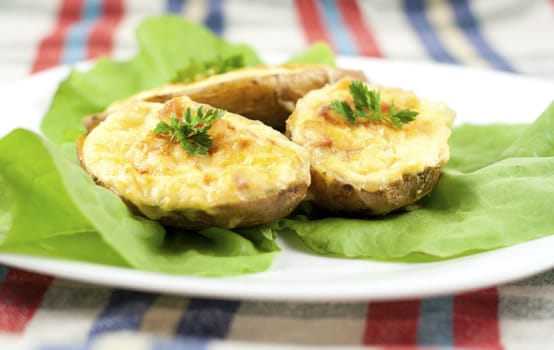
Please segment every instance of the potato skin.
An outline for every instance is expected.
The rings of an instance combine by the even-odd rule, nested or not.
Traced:
[[[301,153],[297,154],[303,160],[305,176],[297,177],[287,183],[286,188],[269,190],[250,200],[245,200],[237,202],[225,202],[221,204],[204,208],[196,208],[190,205],[169,210],[164,210],[157,206],[147,205],[143,203],[138,204],[128,198],[111,185],[103,182],[91,171],[85,161],[84,146],[89,133],[77,139],[76,146],[77,154],[80,165],[84,168],[98,185],[108,188],[119,196],[135,214],[144,216],[158,221],[165,226],[188,230],[197,230],[215,226],[226,228],[248,227],[273,221],[288,215],[305,197],[310,183],[309,174],[309,167],[307,156]],[[303,151],[277,132],[255,121],[247,121],[251,124],[258,124],[254,127],[268,129],[273,133],[278,135],[288,144],[298,150]]]
[[[293,110],[297,100],[311,90],[319,88],[327,84],[332,83],[346,76],[365,81],[367,76],[362,72],[315,64],[288,64],[276,66],[248,67],[215,76],[196,82],[188,84],[172,84],[144,91],[129,98],[143,101],[163,103],[172,98],[180,96],[189,96],[192,100],[226,110],[233,113],[239,114],[251,119],[259,120],[275,129],[283,131],[285,127],[285,121]],[[123,101],[118,101],[111,105],[106,112],[86,117],[84,121],[87,131],[104,119],[110,111],[117,108]]]
[[[359,120],[352,124],[329,107],[332,101],[341,100],[350,96],[348,89],[351,80],[346,79],[311,92],[298,101],[296,109],[287,121],[287,137],[308,150],[311,164],[311,183],[308,196],[316,206],[332,213],[366,216],[382,215],[411,206],[432,191],[440,178],[441,171],[449,156],[449,149],[447,143],[454,111],[442,104],[417,98],[411,91],[367,85],[370,90],[378,89],[382,94],[394,96],[398,108],[410,108],[420,113],[414,122],[400,129],[377,121]]]
[[[295,209],[298,204],[304,199],[307,193],[309,184],[305,182],[299,182],[288,187],[284,190],[266,197],[253,201],[234,204],[217,206],[207,211],[191,208],[163,212],[161,216],[157,219],[163,226],[189,230],[198,230],[216,226],[226,228],[248,227],[270,222],[286,216]],[[149,217],[131,201],[118,193],[102,182],[95,176],[89,173],[93,179],[98,185],[110,189],[120,196],[124,203],[137,215]],[[81,167],[88,172],[83,156],[83,146],[86,136],[82,136],[77,139],[76,145],[77,155]],[[150,207],[147,211],[159,211],[157,207]]]
[[[441,173],[441,166],[427,168],[418,174],[406,174],[400,180],[390,184],[380,190],[371,192],[363,189],[357,189],[351,184],[337,180],[325,173],[311,170],[311,177],[312,183],[309,190],[315,204],[328,211],[338,213],[351,213],[363,216],[373,216],[386,214],[413,204],[430,193],[436,185]]]
[[[289,70],[287,74],[277,71],[271,73],[272,67],[266,67],[267,72],[261,72],[257,69],[250,69],[246,68],[241,70],[244,74],[238,75],[236,80],[217,82],[214,78],[214,83],[207,86],[192,84],[177,94],[185,94],[193,100],[220,108],[254,119],[259,120],[270,126],[279,130],[285,130],[285,121],[294,108],[296,101],[310,91],[336,81],[345,76],[365,80],[365,76],[360,72],[318,65],[285,65],[280,67]]]

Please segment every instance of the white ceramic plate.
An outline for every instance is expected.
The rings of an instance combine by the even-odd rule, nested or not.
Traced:
[[[0,254],[0,262],[8,265],[79,281],[116,287],[183,295],[241,299],[316,301],[386,300],[421,297],[459,292],[503,283],[528,276],[554,267],[554,236],[544,238],[506,248],[441,262],[410,264],[353,260],[316,256],[287,241],[278,240],[283,250],[276,258],[271,268],[266,272],[227,278],[205,278],[169,275],[98,265],[17,255]],[[339,64],[344,67],[363,69],[374,83],[412,89],[421,96],[445,101],[458,112],[457,123],[531,122],[547,107],[554,97],[554,82],[545,81],[484,70],[441,65],[388,61],[358,58],[340,58]],[[41,119],[58,84],[68,73],[68,68],[58,68],[14,84],[0,91],[3,116],[0,122],[0,136],[19,126],[37,130]]]

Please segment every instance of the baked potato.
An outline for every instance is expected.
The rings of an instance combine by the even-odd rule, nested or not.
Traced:
[[[189,96],[192,100],[226,110],[253,119],[260,120],[270,126],[279,130],[284,130],[286,119],[293,110],[297,100],[311,90],[319,88],[328,83],[332,83],[345,76],[350,76],[355,79],[366,80],[364,72],[336,68],[325,65],[307,64],[290,64],[288,65],[249,67],[234,70],[223,74],[215,75],[193,83],[183,84],[170,84],[141,92],[129,98],[133,100],[162,103],[174,97],[181,96]],[[108,114],[118,109],[120,105],[126,103],[127,99],[113,103],[104,113],[88,117],[85,123],[88,129],[92,128]]]
[[[349,89],[353,80],[346,78],[309,93],[298,101],[295,109],[286,124],[287,137],[309,152],[311,167],[311,185],[309,191],[314,204],[332,212],[350,213],[367,216],[385,214],[413,204],[432,191],[438,180],[442,168],[449,158],[448,140],[455,114],[447,105],[417,97],[413,92],[365,84],[368,91],[379,91],[381,98],[380,111],[390,110],[393,101],[395,110],[403,109],[419,113],[414,120],[399,127],[389,122],[358,117],[352,124],[331,106],[332,101],[344,101],[352,107],[353,99]]]
[[[77,141],[77,152],[81,165],[94,179],[97,183],[115,192],[135,211],[151,219],[160,221],[163,225],[185,229],[200,229],[213,226],[228,228],[244,227],[265,223],[285,216],[290,213],[305,196],[310,183],[309,162],[306,152],[279,132],[258,121],[253,120],[228,112],[212,123],[208,133],[213,141],[206,154],[191,154],[167,135],[153,133],[160,120],[168,121],[171,116],[181,116],[189,106],[193,111],[200,107],[210,110],[210,106],[194,102],[187,96],[172,98],[165,103],[134,101],[122,104],[101,123]]]

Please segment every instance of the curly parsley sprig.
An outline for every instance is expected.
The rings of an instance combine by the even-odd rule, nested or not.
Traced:
[[[357,118],[364,118],[376,121],[386,121],[391,123],[401,130],[403,125],[413,121],[418,114],[418,112],[407,109],[397,110],[393,101],[390,105],[389,111],[384,114],[381,110],[381,101],[380,92],[376,90],[369,90],[363,82],[355,80],[350,84],[349,89],[351,95],[353,99],[354,110],[348,102],[336,100],[331,103],[330,108],[347,119],[350,124],[354,124]]]
[[[205,155],[212,145],[212,139],[208,132],[211,127],[213,122],[222,117],[226,111],[219,109],[212,109],[204,110],[202,105],[198,109],[194,110],[188,106],[183,113],[182,118],[178,118],[172,113],[169,118],[170,124],[160,120],[153,131],[154,134],[170,135],[170,142],[180,142],[182,148],[192,155],[200,154]]]
[[[236,69],[240,68],[245,66],[244,57],[241,55],[233,55],[228,57],[223,58],[219,56],[213,60],[207,61],[199,61],[193,58],[189,59],[189,65],[182,69],[178,70],[175,76],[171,81],[173,83],[188,83],[196,81],[203,78],[206,78],[213,75],[220,74]]]

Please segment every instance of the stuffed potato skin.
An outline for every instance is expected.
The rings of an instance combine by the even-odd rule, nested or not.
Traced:
[[[125,100],[116,102],[109,107],[105,113],[89,117],[85,123],[88,124],[87,129],[94,126],[108,114],[117,109],[129,99],[133,100],[163,103],[172,98],[180,96],[188,96],[194,101],[211,105],[252,119],[259,120],[270,126],[279,130],[284,130],[286,118],[291,114],[297,100],[311,90],[320,88],[329,83],[333,83],[346,76],[361,80],[367,80],[363,72],[315,64],[285,64],[287,65],[249,67],[238,69],[222,74],[212,76],[196,82],[185,84],[170,84],[144,91]]]
[[[352,101],[349,92],[350,79],[344,79],[336,83],[311,92],[298,101],[296,109],[287,121],[287,134],[291,140],[305,148],[310,155],[312,183],[309,190],[313,203],[331,212],[367,215],[382,215],[411,205],[430,193],[439,179],[441,170],[449,157],[448,139],[455,114],[448,106],[419,98],[409,91],[382,87],[366,84],[369,90],[379,90],[384,104],[393,101],[398,109],[411,109],[419,113],[415,120],[399,129],[391,124],[359,118],[352,125],[342,116],[329,108],[333,99]]]
[[[200,229],[213,226],[231,228],[251,226],[272,221],[285,216],[291,212],[305,196],[310,183],[309,164],[306,152],[290,141],[282,134],[258,121],[251,120],[232,113],[227,113],[213,123],[209,132],[213,142],[206,155],[191,155],[183,149],[179,143],[172,143],[165,135],[154,135],[152,131],[160,120],[167,120],[171,114],[180,115],[184,108],[212,107],[194,102],[187,97],[179,97],[168,101],[164,104],[134,101],[122,106],[77,142],[78,157],[82,166],[98,184],[115,192],[137,213],[168,226],[184,229]]]

